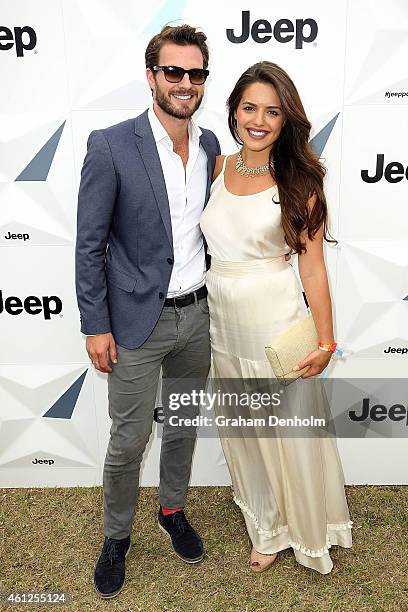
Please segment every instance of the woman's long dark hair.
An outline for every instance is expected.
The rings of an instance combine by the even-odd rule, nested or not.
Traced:
[[[295,252],[299,254],[306,251],[305,243],[300,238],[301,232],[307,229],[308,238],[312,240],[322,223],[326,242],[338,242],[328,238],[327,221],[327,204],[322,182],[327,171],[308,143],[311,125],[307,118],[297,90],[293,82],[285,71],[274,63],[264,61],[255,64],[247,69],[239,78],[227,101],[229,130],[237,144],[243,144],[237,129],[236,112],[245,90],[250,85],[257,82],[267,83],[275,88],[280,99],[285,122],[269,156],[274,162],[274,168],[272,172],[277,184],[281,209],[281,220],[288,246]],[[312,194],[316,195],[315,205],[310,213],[307,203]]]

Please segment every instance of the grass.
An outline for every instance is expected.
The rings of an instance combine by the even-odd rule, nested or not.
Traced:
[[[80,612],[105,610],[125,612],[193,612],[312,611],[371,612],[408,610],[408,486],[350,486],[346,488],[353,525],[353,549],[330,548],[334,566],[331,574],[323,576],[296,563],[291,549],[281,552],[273,567],[263,574],[255,574],[246,567],[250,546],[240,511],[232,501],[230,488],[191,488],[186,512],[206,542],[207,557],[199,564],[190,567],[176,557],[166,536],[157,528],[156,519],[158,497],[156,488],[141,488],[132,536],[133,546],[127,560],[126,584],[118,597],[108,601],[99,599],[92,587],[93,568],[103,543],[102,520],[102,488],[0,489],[0,591],[67,591],[71,598],[70,604],[60,609]],[[27,604],[8,608],[15,611],[32,609]]]

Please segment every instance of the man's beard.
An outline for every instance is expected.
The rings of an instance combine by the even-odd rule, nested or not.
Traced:
[[[200,99],[197,95],[193,108],[186,107],[184,108],[178,108],[172,105],[171,101],[167,98],[156,82],[156,94],[155,101],[160,108],[165,112],[171,116],[178,119],[188,119],[197,111],[201,104],[203,97],[202,95]],[[183,92],[172,92],[182,95],[189,95],[189,92],[185,91]],[[194,96],[197,94],[193,93],[192,95]]]

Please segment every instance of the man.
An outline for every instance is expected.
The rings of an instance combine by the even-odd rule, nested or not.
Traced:
[[[204,387],[210,364],[209,322],[205,285],[205,247],[199,225],[199,218],[208,199],[215,158],[220,152],[218,140],[211,131],[199,128],[191,118],[203,99],[209,54],[205,35],[189,25],[166,27],[149,42],[145,54],[147,79],[153,96],[152,107],[136,118],[91,133],[82,171],[78,202],[78,227],[76,253],[76,285],[82,332],[87,335],[86,348],[95,368],[108,374],[109,413],[112,423],[103,472],[105,541],[95,569],[94,586],[100,597],[111,598],[121,590],[125,577],[125,558],[130,548],[130,536],[138,491],[140,463],[151,432],[159,375],[162,367],[165,395],[183,388],[183,392]],[[169,408],[164,401],[165,419],[161,450],[158,524],[170,538],[175,552],[187,563],[199,562],[205,556],[202,540],[187,520],[184,509],[196,436],[195,428],[168,426]],[[199,409],[188,406],[179,408],[178,417],[195,417]]]

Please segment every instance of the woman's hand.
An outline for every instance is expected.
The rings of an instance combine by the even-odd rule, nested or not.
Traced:
[[[303,368],[303,367],[310,366],[308,370],[300,378],[308,378],[320,374],[327,366],[331,358],[333,353],[329,351],[325,351],[318,349],[309,354],[306,358],[299,362],[294,366],[293,371],[296,371]]]

